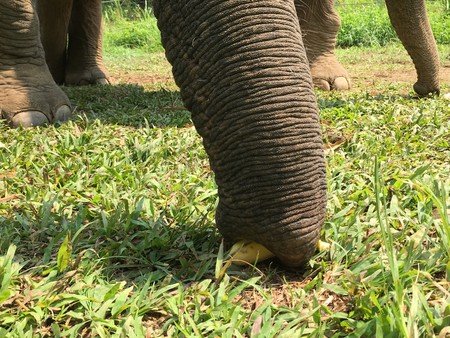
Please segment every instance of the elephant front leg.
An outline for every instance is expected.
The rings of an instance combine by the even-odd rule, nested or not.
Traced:
[[[60,84],[64,84],[65,74],[66,58],[68,26],[69,24],[73,0],[37,0],[37,6],[40,26],[41,36],[41,40],[44,48],[46,60],[48,66],[56,83]]]
[[[440,90],[439,79],[439,56],[436,44],[426,12],[425,0],[404,0],[400,1],[386,0],[389,16],[398,36],[411,57],[414,63],[417,73],[418,80],[414,85],[414,89],[417,94],[424,96],[434,93],[438,94]]]
[[[102,9],[101,0],[74,0],[71,18],[69,28],[69,36],[68,53],[65,78],[65,84],[70,85],[109,84],[109,77],[107,71],[103,64],[102,53]]]
[[[335,49],[338,31],[340,26],[340,20],[334,8],[334,0],[295,0],[295,4],[301,27],[305,47],[308,59],[310,64],[311,72],[315,86],[325,90],[346,90],[350,88],[350,81],[348,73],[338,61],[335,54]]]
[[[20,126],[25,127],[36,126],[54,122],[67,120],[71,114],[70,102],[67,97],[55,83],[46,64],[43,47],[40,40],[39,25],[33,0],[1,0],[0,5],[0,116],[6,119],[10,125],[16,127]]]

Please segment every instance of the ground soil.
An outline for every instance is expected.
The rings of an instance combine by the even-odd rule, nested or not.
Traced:
[[[350,74],[352,83],[354,89],[363,88],[369,89],[369,88],[377,86],[385,86],[394,83],[414,84],[417,79],[416,71],[411,63],[406,65],[402,63],[396,64],[390,64],[387,70],[380,66],[371,69],[363,68],[357,65],[347,64],[344,63],[344,67],[346,67]],[[448,62],[442,66],[440,70],[440,83],[448,87],[450,84],[450,62]]]
[[[407,56],[405,52],[400,55],[396,55],[391,52],[386,54],[382,51],[378,53],[372,51],[365,53],[361,53],[357,58],[345,57],[340,56],[339,60],[348,71],[351,77],[352,85],[352,90],[359,90],[364,89],[368,91],[379,91],[375,89],[394,83],[413,84],[416,80],[416,73],[413,65]],[[114,67],[110,70],[114,83],[123,83],[138,84],[145,87],[159,85],[167,85],[172,86],[174,83],[170,70],[170,66],[161,52],[161,57],[157,59],[160,66],[157,74],[153,71],[148,71],[143,67],[137,67],[137,70],[125,70]],[[450,87],[450,59],[446,59],[441,62],[440,81],[444,88]],[[339,54],[345,55],[345,51],[341,51]]]

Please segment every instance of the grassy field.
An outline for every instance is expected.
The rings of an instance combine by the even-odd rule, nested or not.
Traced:
[[[336,7],[341,19],[341,27],[336,44],[341,47],[364,46],[384,46],[389,43],[398,40],[389,20],[384,1],[354,0],[339,0]],[[156,20],[150,11],[137,10],[136,7],[123,7],[111,4],[105,8],[105,18],[109,28],[105,37],[105,44],[110,50],[120,47],[143,49],[152,52],[163,50],[156,26]],[[447,4],[448,0],[427,1],[427,7],[430,20],[436,40],[440,44],[450,44],[450,9]],[[112,1],[116,4],[118,0]]]
[[[337,9],[341,18],[341,28],[338,37],[338,44],[340,47],[363,46],[383,46],[393,41],[398,41],[394,30],[390,23],[386,8],[383,1],[372,2],[367,0],[342,0],[338,2]],[[450,44],[450,31],[448,28],[450,25],[450,12],[445,1],[427,1],[427,7],[429,19],[437,42],[441,44]]]
[[[144,43],[138,47],[117,46],[107,43],[106,62],[114,79],[114,85],[102,87],[64,88],[76,107],[76,118],[63,126],[13,131],[0,122],[0,337],[301,337],[444,337],[450,326],[450,162],[450,104],[442,98],[415,99],[411,93],[414,71],[405,51],[396,43],[381,47],[340,49],[338,55],[353,77],[354,89],[344,93],[317,92],[326,147],[328,168],[328,210],[321,238],[331,244],[330,252],[316,253],[304,270],[287,271],[275,261],[241,268],[232,265],[226,270],[228,254],[222,251],[220,236],[214,227],[216,188],[200,139],[192,126],[189,114],[183,107],[163,54]],[[450,47],[441,44],[443,92],[450,91]],[[116,27],[107,25],[107,37]]]

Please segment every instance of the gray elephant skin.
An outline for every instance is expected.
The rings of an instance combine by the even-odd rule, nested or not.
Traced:
[[[101,0],[0,0],[0,114],[13,126],[32,126],[67,120],[71,114],[70,101],[57,84],[75,85],[108,83],[108,76],[102,62],[101,43]]]
[[[334,48],[339,22],[331,0],[280,0],[154,0],[154,7],[167,57],[173,66],[174,77],[197,130],[203,139],[218,186],[219,202],[216,214],[217,227],[227,241],[251,240],[261,243],[276,255],[285,265],[295,267],[303,265],[314,253],[325,216],[326,196],[325,165],[317,105],[312,82],[325,89],[347,89],[350,85],[347,74],[335,58]],[[12,126],[29,126],[64,120],[70,115],[70,102],[54,82],[70,84],[103,83],[108,80],[101,61],[101,2],[97,0],[42,0],[37,3],[31,0],[0,0],[0,110]],[[387,0],[387,5],[392,23],[416,67],[418,79],[413,88],[421,95],[439,91],[437,50],[426,14],[424,0]]]

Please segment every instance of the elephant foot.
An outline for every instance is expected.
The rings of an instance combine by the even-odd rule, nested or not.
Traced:
[[[351,85],[350,79],[348,73],[344,68],[337,60],[335,54],[330,54],[317,57],[311,64],[311,72],[313,80],[314,85],[318,88],[328,91],[333,90],[346,90],[350,89]]]
[[[440,93],[439,83],[436,83],[437,81],[434,84],[432,81],[424,82],[417,81],[414,85],[413,87],[415,92],[420,96],[418,97],[425,97],[429,95],[439,95]]]
[[[70,102],[66,95],[54,82],[46,66],[40,66],[26,65],[21,67],[5,70],[0,69],[0,81],[2,89],[0,95],[0,116],[7,121],[10,126],[27,128],[60,122],[65,122],[71,117],[72,113]]]
[[[89,65],[87,64],[80,64],[80,66],[72,66],[68,65],[66,72],[65,79],[65,84],[69,86],[99,85],[105,85],[110,84],[110,79],[108,74],[104,66],[100,64]]]

